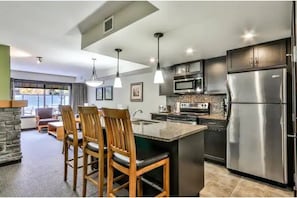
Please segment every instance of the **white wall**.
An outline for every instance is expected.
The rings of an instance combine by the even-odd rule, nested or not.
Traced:
[[[158,105],[166,105],[166,96],[159,96],[159,85],[153,83],[154,73],[149,73],[139,74],[128,76],[121,77],[122,83],[123,88],[113,88],[113,100],[111,101],[106,100],[100,101],[96,101],[96,93],[95,88],[88,87],[88,100],[89,104],[94,104],[100,107],[117,108],[118,104],[120,104],[124,106],[128,106],[129,110],[131,113],[139,109],[143,109],[143,114],[137,113],[136,117],[146,119],[150,119],[150,113],[154,112],[158,112]],[[130,102],[130,83],[143,82],[143,102]],[[114,79],[109,79],[104,82],[104,86],[113,85]]]

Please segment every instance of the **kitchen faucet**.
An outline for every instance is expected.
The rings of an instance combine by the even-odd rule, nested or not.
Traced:
[[[136,110],[134,113],[133,111],[132,118],[134,118],[137,112],[143,113],[144,112],[140,109]]]

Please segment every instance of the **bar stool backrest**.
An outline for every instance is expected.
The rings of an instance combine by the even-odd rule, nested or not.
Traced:
[[[94,106],[83,106],[85,107],[80,106],[78,108],[80,116],[83,134],[83,139],[84,145],[88,143],[89,142],[93,142],[99,145],[99,151],[103,152],[104,150],[104,144],[103,133],[99,115],[98,108]]]
[[[108,157],[111,158],[114,153],[115,152],[125,156],[129,158],[130,162],[130,167],[132,166],[136,166],[136,154],[135,141],[133,133],[132,125],[131,124],[129,111],[127,109],[123,110],[115,109],[102,108],[101,110],[103,114],[104,118],[107,136]]]
[[[69,105],[65,105],[61,106],[61,111],[63,123],[65,134],[65,138],[70,135],[73,135],[73,141],[77,143],[78,141],[78,137],[76,125],[74,114],[71,106]]]

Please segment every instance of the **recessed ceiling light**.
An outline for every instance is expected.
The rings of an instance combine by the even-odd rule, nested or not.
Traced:
[[[154,57],[151,57],[150,60],[151,63],[155,63],[155,61],[156,61]]]
[[[251,31],[245,31],[244,35],[242,35],[242,38],[247,41],[250,40],[252,40],[256,35],[254,31],[253,30]]]
[[[187,47],[186,52],[188,55],[192,55],[194,51],[193,48],[188,48]]]

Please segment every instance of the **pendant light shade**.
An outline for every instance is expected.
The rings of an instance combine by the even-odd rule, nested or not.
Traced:
[[[119,74],[119,54],[122,50],[123,49],[118,49],[118,48],[114,50],[117,52],[117,68],[116,77],[114,81],[114,88],[122,88],[122,85],[121,80]]]
[[[86,85],[92,87],[97,87],[103,84],[103,81],[98,80],[97,77],[95,67],[95,63],[96,59],[95,58],[91,59],[93,60],[93,69],[91,78],[84,83],[88,84]]]
[[[154,78],[154,83],[156,84],[160,84],[164,83],[164,80],[162,72],[160,68],[159,55],[159,41],[160,37],[163,37],[163,33],[155,33],[154,36],[155,37],[158,39],[158,47],[157,45],[158,53],[157,66]]]

